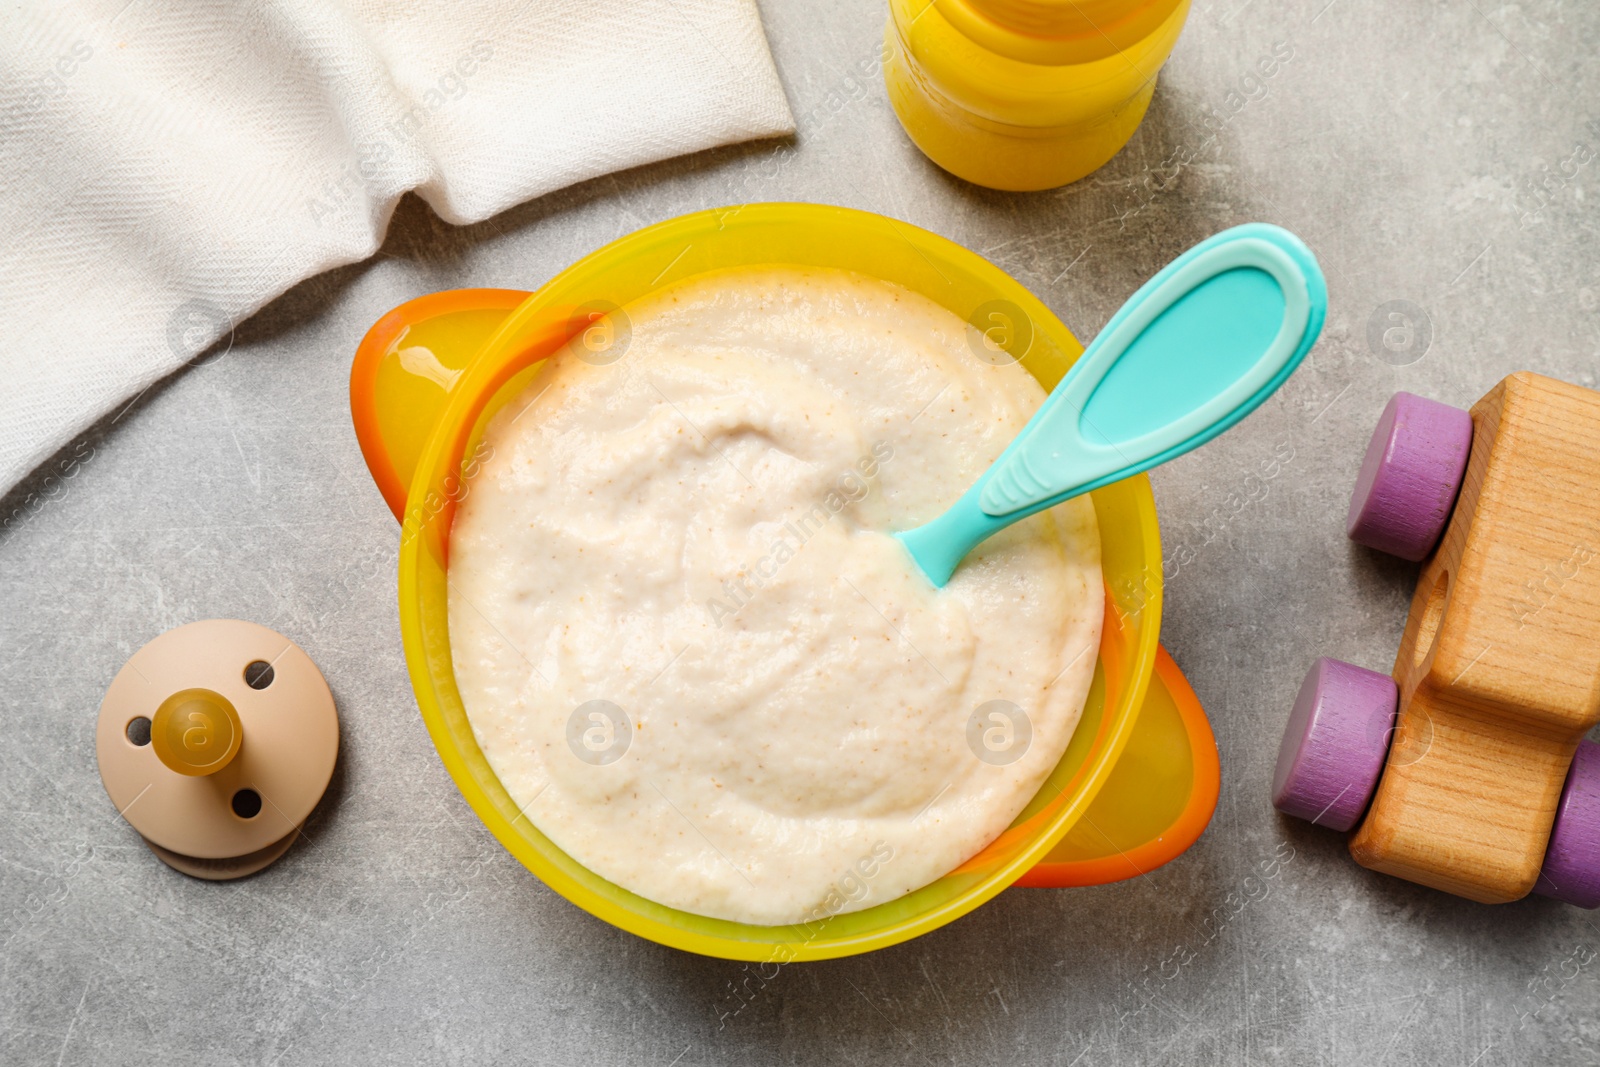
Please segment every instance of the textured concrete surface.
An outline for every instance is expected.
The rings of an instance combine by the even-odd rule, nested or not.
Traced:
[[[1539,899],[1491,909],[1361,870],[1336,836],[1278,819],[1265,799],[1278,733],[1303,670],[1318,653],[1388,669],[1415,571],[1343,540],[1342,511],[1371,422],[1396,387],[1464,404],[1519,367],[1595,386],[1600,316],[1594,201],[1600,169],[1600,10],[1572,3],[1200,0],[1134,142],[1103,171],[1065,190],[1035,195],[995,194],[954,181],[924,161],[899,130],[871,64],[884,11],[874,2],[764,2],[763,12],[802,131],[795,145],[737,147],[595,181],[461,231],[406,203],[379,258],[305,284],[238,329],[230,350],[161,385],[62,453],[57,481],[34,480],[6,499],[0,542],[0,702],[8,729],[0,757],[0,1063],[458,1063],[650,1064],[875,1063],[1592,1063],[1600,1059],[1600,930],[1592,915]],[[1222,799],[1209,832],[1186,856],[1143,879],[1088,891],[1011,891],[940,932],[860,959],[787,968],[747,1003],[733,995],[742,965],[691,957],[620,933],[552,895],[494,842],[457,795],[426,738],[402,667],[391,560],[398,533],[363,469],[346,412],[346,375],[354,344],[375,317],[412,295],[458,285],[533,287],[579,256],[631,229],[692,209],[758,199],[811,199],[880,211],[948,235],[1012,271],[1087,337],[1146,276],[1199,237],[1256,218],[1302,233],[1325,263],[1333,306],[1324,340],[1281,394],[1229,435],[1154,475],[1169,553],[1182,562],[1170,588],[1164,638],[1213,715],[1223,759]],[[299,845],[267,873],[232,885],[199,884],[156,863],[107,802],[96,773],[91,732],[102,691],[126,656],[164,628],[210,615],[249,618],[288,632],[320,662],[340,702],[344,748],[333,788]],[[1293,54],[1270,79],[1251,72],[1277,46]],[[38,359],[49,339],[22,339]]]

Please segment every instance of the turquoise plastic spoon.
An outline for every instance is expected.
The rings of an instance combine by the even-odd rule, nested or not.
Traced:
[[[1316,340],[1326,316],[1326,285],[1313,254],[1295,235],[1269,224],[1249,224],[1226,230],[1193,247],[1149,280],[1111,319],[1002,455],[949,510],[928,524],[897,534],[933,585],[942,587],[971,548],[1007,525],[1073,497],[1146,470],[1200,446],[1245,417],[1284,382]]]

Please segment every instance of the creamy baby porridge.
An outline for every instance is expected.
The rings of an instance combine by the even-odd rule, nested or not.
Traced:
[[[703,915],[761,924],[800,922],[893,900],[952,870],[1004,831],[1058,761],[1078,721],[1096,660],[1103,606],[1096,521],[1087,496],[1015,525],[977,548],[942,591],[934,589],[891,535],[941,513],[1001,452],[1045,396],[1024,369],[977,358],[972,327],[927,299],[886,283],[838,271],[766,267],[697,277],[625,308],[630,331],[603,359],[569,345],[489,425],[485,460],[456,516],[450,543],[449,624],[457,683],[482,753],[528,819],[579,863],[644,898]]]

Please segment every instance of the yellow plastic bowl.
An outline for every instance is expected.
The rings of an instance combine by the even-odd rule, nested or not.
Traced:
[[[781,962],[838,957],[893,945],[946,924],[998,894],[1040,861],[1075,825],[1107,779],[1128,741],[1149,682],[1158,644],[1162,576],[1157,518],[1147,479],[1141,475],[1094,492],[1107,590],[1106,624],[1096,672],[1080,726],[1060,763],[1009,829],[960,868],[899,900],[805,924],[769,927],[708,918],[654,903],[601,878],[568,856],[521,814],[476,744],[454,677],[447,612],[448,538],[455,503],[471,492],[474,448],[490,416],[518,393],[544,359],[574,334],[575,310],[605,302],[621,305],[702,272],[745,266],[788,264],[847,269],[891,282],[922,294],[966,319],[994,301],[1007,301],[1032,324],[1000,334],[1046,389],[1053,387],[1082,350],[1061,322],[1018,282],[975,254],[927,231],[881,216],[842,208],[800,204],[764,204],[695,213],[648,227],[588,255],[519,303],[461,372],[416,463],[405,506],[399,568],[400,617],[408,666],[421,712],[443,761],[470,805],[499,840],[541,880],[577,906],[627,931],[679,949],[723,958]]]

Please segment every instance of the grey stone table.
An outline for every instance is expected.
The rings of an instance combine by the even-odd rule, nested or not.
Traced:
[[[230,350],[157,386],[64,451],[71,476],[14,515],[39,478],[5,499],[0,544],[0,912],[0,1061],[6,1064],[457,1063],[658,1064],[874,1063],[1593,1063],[1600,1059],[1600,929],[1592,915],[1539,898],[1491,909],[1368,872],[1351,863],[1338,836],[1279,819],[1265,796],[1278,734],[1302,671],[1320,653],[1387,670],[1403,623],[1415,569],[1353,547],[1342,538],[1342,511],[1372,419],[1397,387],[1466,405],[1508,372],[1524,367],[1593,387],[1600,344],[1600,274],[1595,209],[1600,141],[1600,9],[1560,3],[1199,0],[1133,143],[1097,175],[1057,192],[1015,196],[969,187],[927,164],[898,128],[873,65],[884,12],[876,1],[764,2],[763,15],[801,131],[793,144],[738,146],[593,181],[463,230],[406,201],[378,258],[304,283],[237,330]],[[352,347],[376,316],[416,294],[457,286],[533,287],[583,254],[639,226],[702,207],[783,198],[842,204],[889,214],[954,238],[1014,273],[1087,338],[1145,277],[1198,238],[1247,219],[1277,222],[1305,236],[1326,266],[1333,308],[1321,344],[1281,394],[1227,436],[1153,475],[1169,555],[1182,563],[1170,586],[1163,637],[1211,713],[1222,755],[1222,800],[1203,840],[1171,865],[1138,880],[1084,891],[1012,890],[941,931],[863,958],[786,968],[752,997],[734,996],[742,965],[689,956],[616,931],[546,890],[491,839],[457,794],[427,739],[402,666],[392,562],[398,531],[366,475],[346,410]],[[296,847],[268,872],[231,885],[194,882],[157,863],[109,804],[96,775],[92,727],[103,688],[128,654],[165,628],[212,615],[250,618],[290,634],[322,665],[340,704],[344,747],[332,790]],[[1268,78],[1255,65],[1274,49],[1291,56]]]

